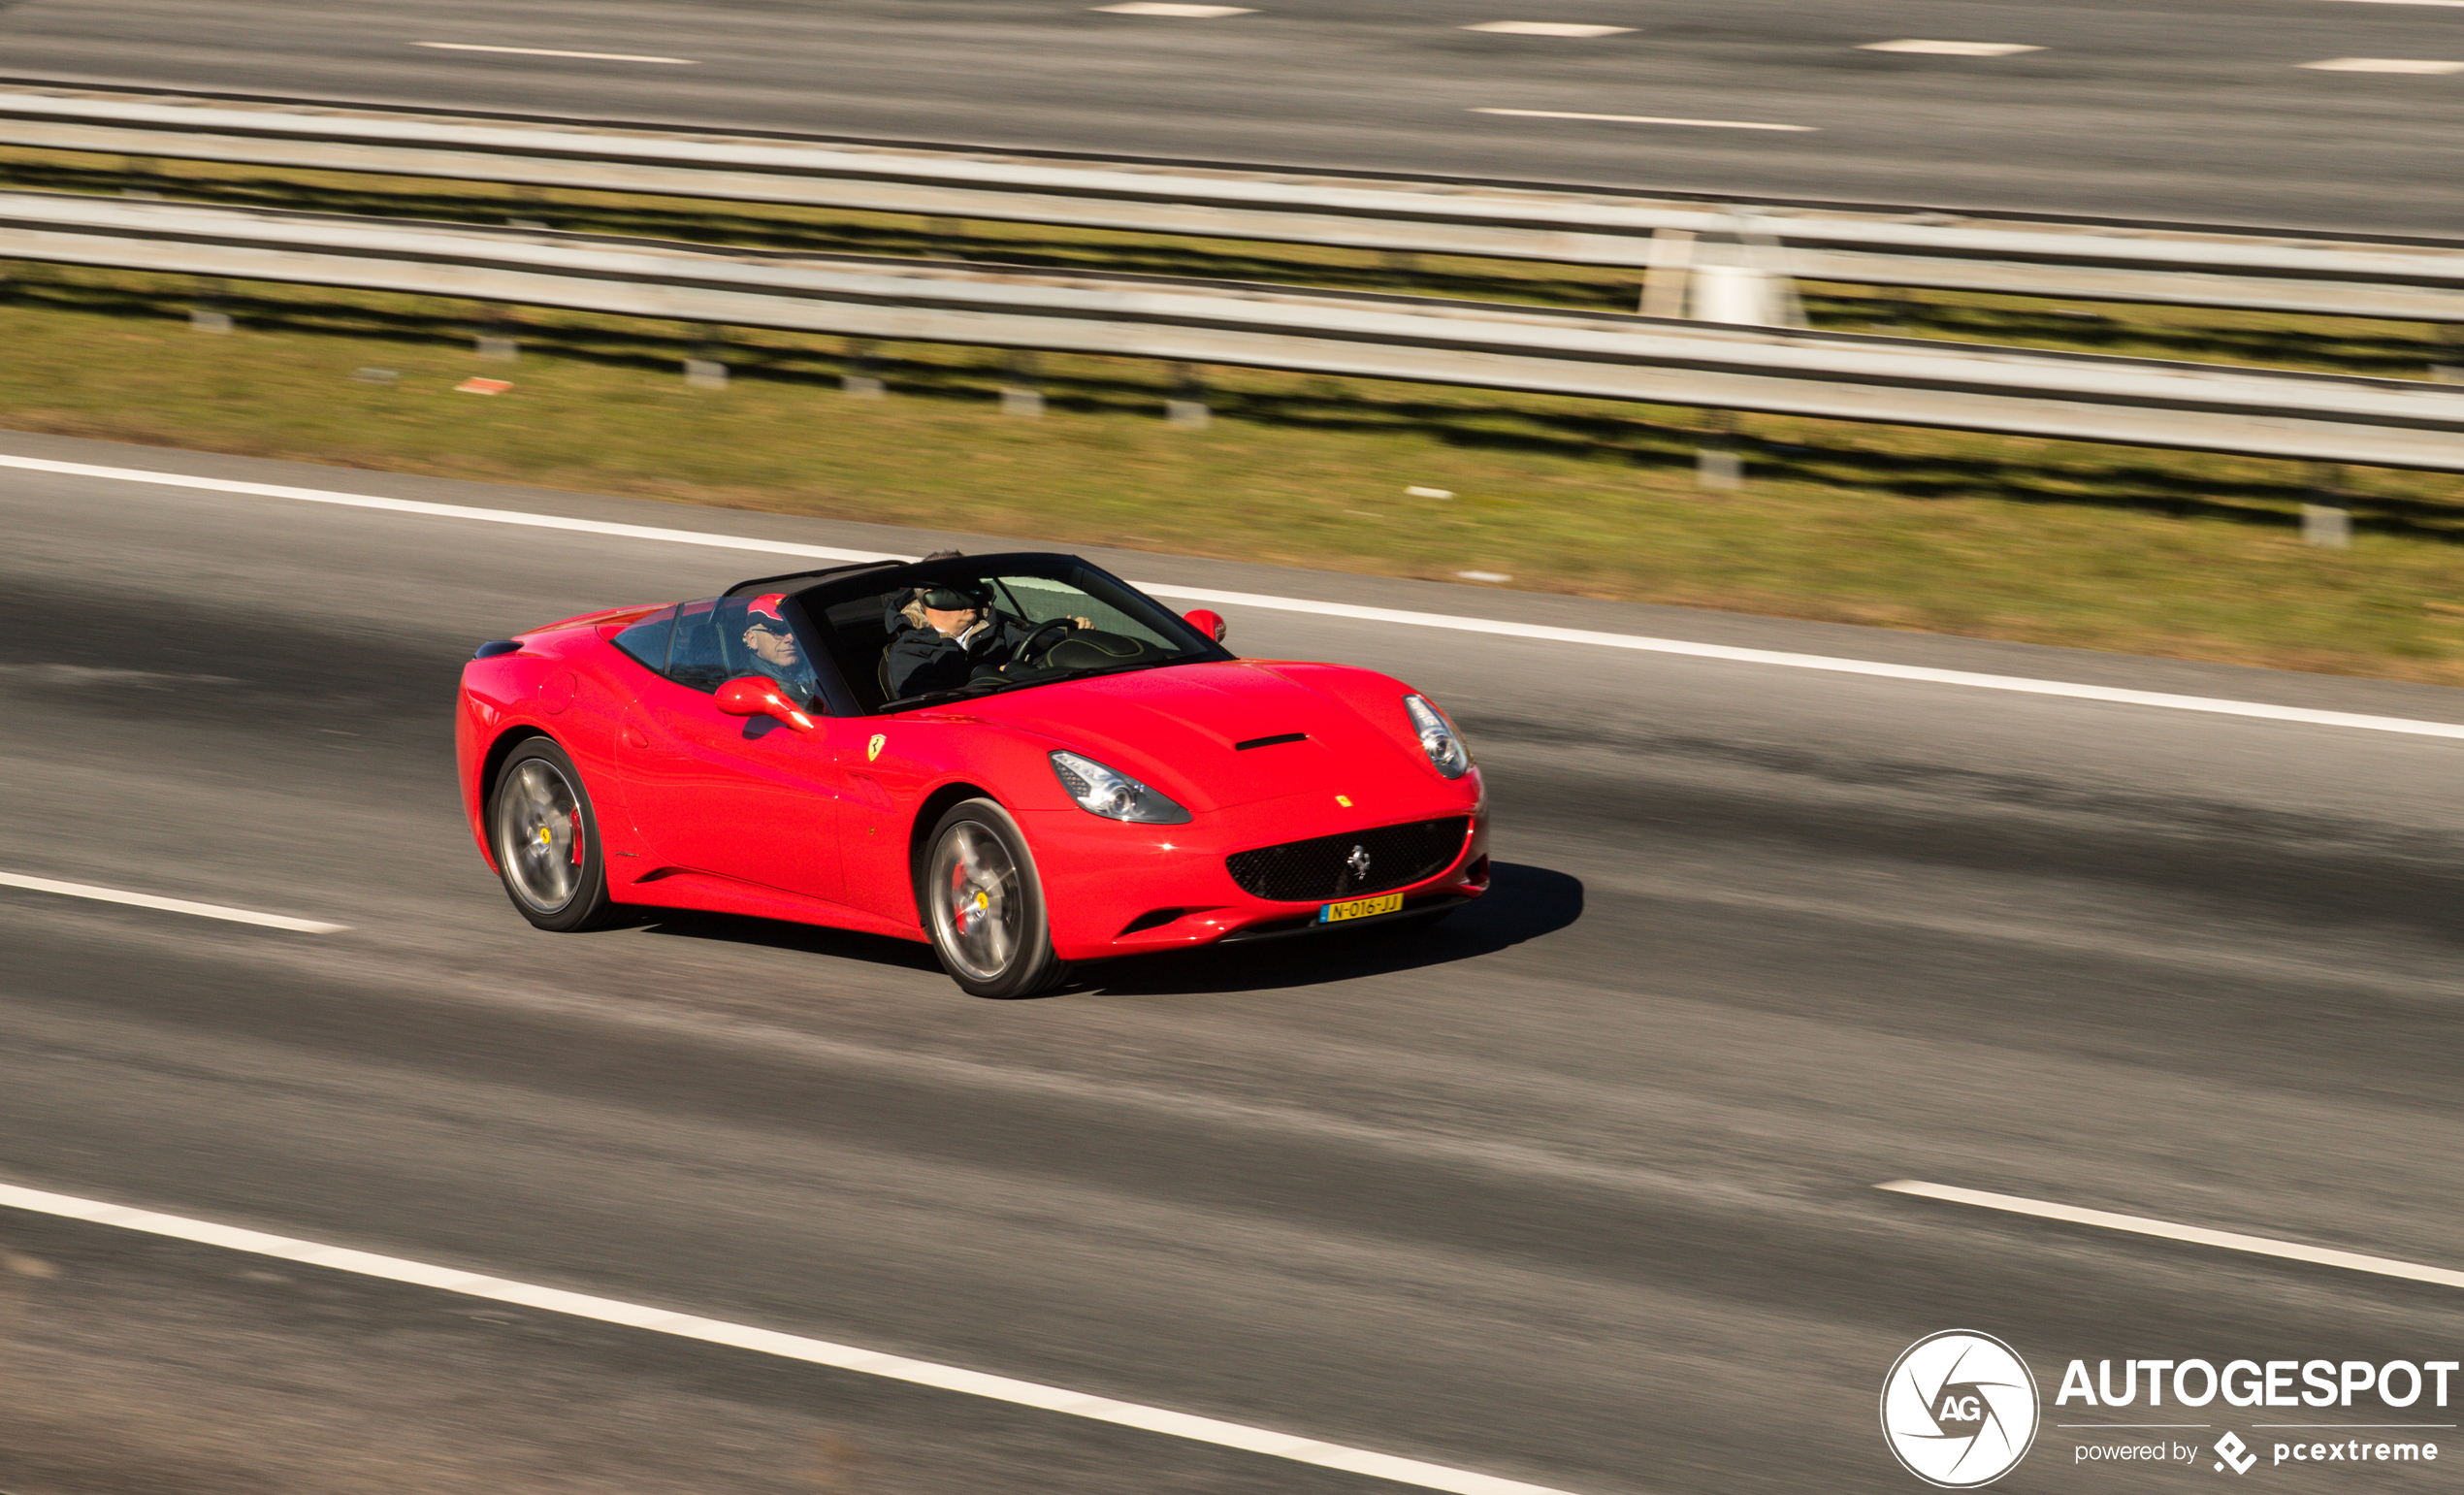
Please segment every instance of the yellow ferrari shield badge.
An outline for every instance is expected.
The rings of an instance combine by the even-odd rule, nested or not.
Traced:
[[[876,761],[886,746],[886,734],[874,734],[869,739],[866,756],[868,762]]]

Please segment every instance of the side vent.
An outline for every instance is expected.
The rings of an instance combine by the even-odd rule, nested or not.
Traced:
[[[1238,742],[1234,745],[1234,751],[1244,751],[1270,746],[1309,740],[1307,732],[1290,732],[1281,734],[1258,737]]]
[[[473,658],[480,660],[488,659],[520,651],[521,644],[512,640],[497,640],[480,643],[474,652]]]

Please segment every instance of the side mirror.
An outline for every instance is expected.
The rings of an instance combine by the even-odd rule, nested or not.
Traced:
[[[724,714],[747,717],[762,715],[772,717],[800,732],[812,732],[817,725],[812,717],[794,703],[775,680],[757,675],[736,677],[724,683],[716,694],[715,705]]]
[[[1220,614],[1209,609],[1198,609],[1184,613],[1184,620],[1218,643],[1224,640],[1227,631],[1226,622]]]

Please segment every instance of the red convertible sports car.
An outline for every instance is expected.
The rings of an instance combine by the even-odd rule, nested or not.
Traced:
[[[1068,961],[1426,917],[1465,903],[1488,887],[1486,806],[1479,771],[1446,714],[1406,684],[1364,668],[1239,659],[1221,646],[1222,619],[1204,610],[1183,617],[1080,558],[1021,552],[858,566],[747,581],[713,599],[592,613],[482,646],[464,671],[455,727],[464,806],[481,850],[524,918],[545,930],[581,930],[645,904],[762,916],[926,941],[960,987],[981,996],[1027,996],[1058,982]]]

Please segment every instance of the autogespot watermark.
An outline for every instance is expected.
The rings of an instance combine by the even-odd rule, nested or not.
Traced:
[[[2054,1400],[2055,1427],[2077,1436],[2069,1456],[2073,1465],[2207,1464],[2215,1473],[2241,1476],[2262,1468],[2303,1469],[2435,1463],[2441,1455],[2437,1438],[2457,1428],[2448,1414],[2452,1376],[2464,1363],[2451,1360],[2229,1359],[2097,1359],[2092,1378],[2086,1359],[2069,1360]],[[1993,1335],[1949,1329],[1924,1338],[1901,1352],[1886,1379],[1880,1413],[1887,1441],[1901,1464],[1921,1480],[1949,1489],[1980,1486],[1997,1479],[2026,1457],[2042,1421],[2037,1381],[2016,1350]],[[2256,1409],[2241,1429],[2202,1419],[2219,1407]]]
[[[1996,1338],[1965,1330],[1949,1330],[1922,1339],[1901,1353],[1886,1380],[1881,1408],[1882,1424],[1891,1446],[1904,1467],[1929,1484],[1963,1489],[1992,1482],[2016,1466],[2031,1446],[2039,1421],[2038,1392],[2031,1374],[2016,1352]]]

